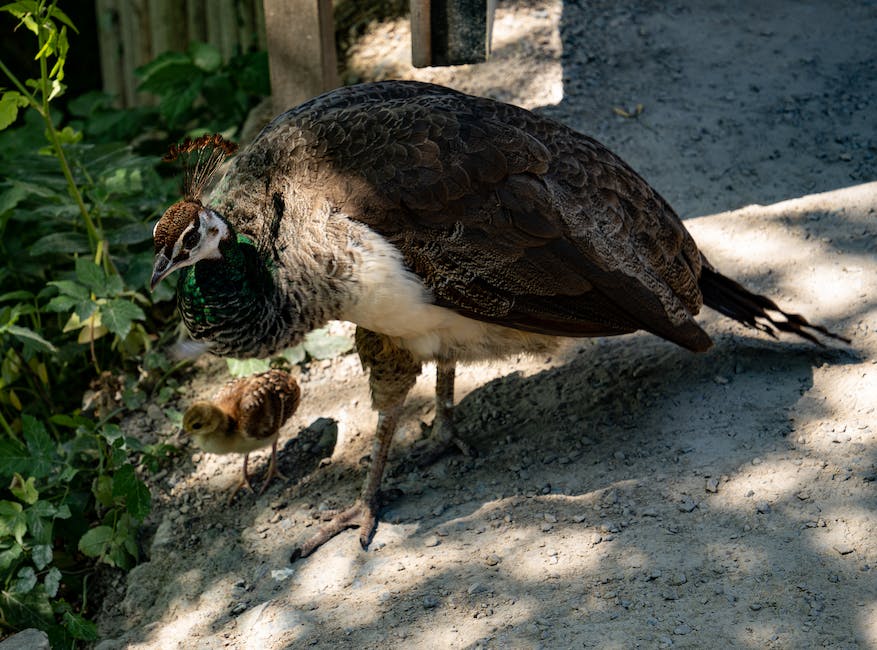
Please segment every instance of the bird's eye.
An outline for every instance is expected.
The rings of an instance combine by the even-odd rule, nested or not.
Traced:
[[[219,230],[217,227],[214,226],[209,228],[208,233],[212,236],[214,236],[218,234]]]
[[[197,430],[203,427],[201,423],[196,423],[192,425],[193,430],[194,429]]]
[[[183,247],[186,249],[192,249],[198,242],[200,236],[198,231],[194,230],[191,230],[185,234],[183,238]]]

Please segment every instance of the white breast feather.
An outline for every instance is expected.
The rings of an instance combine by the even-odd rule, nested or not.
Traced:
[[[428,360],[443,356],[464,360],[476,360],[493,358],[522,351],[539,352],[555,349],[557,341],[555,337],[528,333],[468,318],[450,309],[432,304],[430,293],[418,276],[405,267],[401,254],[396,248],[376,233],[367,230],[368,241],[364,247],[357,247],[352,251],[357,261],[356,296],[342,317],[362,327],[394,338],[397,344],[424,360]]]

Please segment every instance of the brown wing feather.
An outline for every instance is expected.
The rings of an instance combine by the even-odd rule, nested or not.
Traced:
[[[296,381],[286,372],[279,370],[271,370],[237,379],[226,384],[216,395],[214,402],[236,422],[238,430],[242,436],[257,439],[264,439],[276,435],[284,423],[297,409],[300,399],[300,390]]]
[[[319,97],[277,118],[234,163],[240,186],[268,187],[273,177],[295,179],[294,194],[308,205],[325,198],[337,209],[377,231],[400,249],[407,265],[422,278],[437,303],[477,319],[541,333],[576,336],[624,333],[643,328],[695,350],[709,348],[710,340],[693,319],[703,301],[697,284],[701,261],[696,245],[668,204],[628,166],[599,143],[556,122],[515,107],[414,81],[358,85]],[[225,202],[233,221],[235,196]]]

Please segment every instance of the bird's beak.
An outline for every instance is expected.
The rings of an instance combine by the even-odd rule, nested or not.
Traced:
[[[158,253],[155,258],[153,272],[150,283],[150,289],[154,291],[157,284],[173,270],[171,260],[163,253]]]

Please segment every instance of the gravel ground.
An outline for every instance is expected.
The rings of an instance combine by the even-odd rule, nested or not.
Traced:
[[[448,457],[423,470],[411,471],[405,455],[432,416],[430,372],[415,386],[391,460],[387,485],[405,493],[387,508],[370,551],[362,552],[353,531],[339,536],[304,561],[288,564],[289,550],[314,526],[314,512],[348,503],[359,490],[376,418],[368,406],[367,383],[355,354],[312,363],[302,369],[303,406],[283,431],[280,468],[291,480],[275,482],[261,498],[247,493],[226,508],[226,491],[238,478],[241,460],[193,453],[154,479],[156,507],[144,545],[150,560],[107,587],[98,648],[427,648],[877,647],[877,335],[877,134],[877,68],[874,64],[877,5],[873,2],[556,2],[499,2],[492,60],[488,65],[419,70],[409,68],[409,31],[404,21],[376,24],[351,50],[350,71],[360,79],[400,77],[435,81],[539,110],[601,140],[635,167],[674,205],[711,261],[727,274],[853,339],[852,345],[821,348],[788,340],[776,342],[707,312],[702,319],[717,344],[709,353],[696,356],[647,334],[576,342],[551,358],[520,358],[462,369],[457,388],[461,434],[481,452],[477,458]],[[225,379],[222,360],[199,360],[179,408]],[[172,436],[175,428],[153,407],[127,422],[128,431]],[[251,465],[265,471],[266,452]]]

